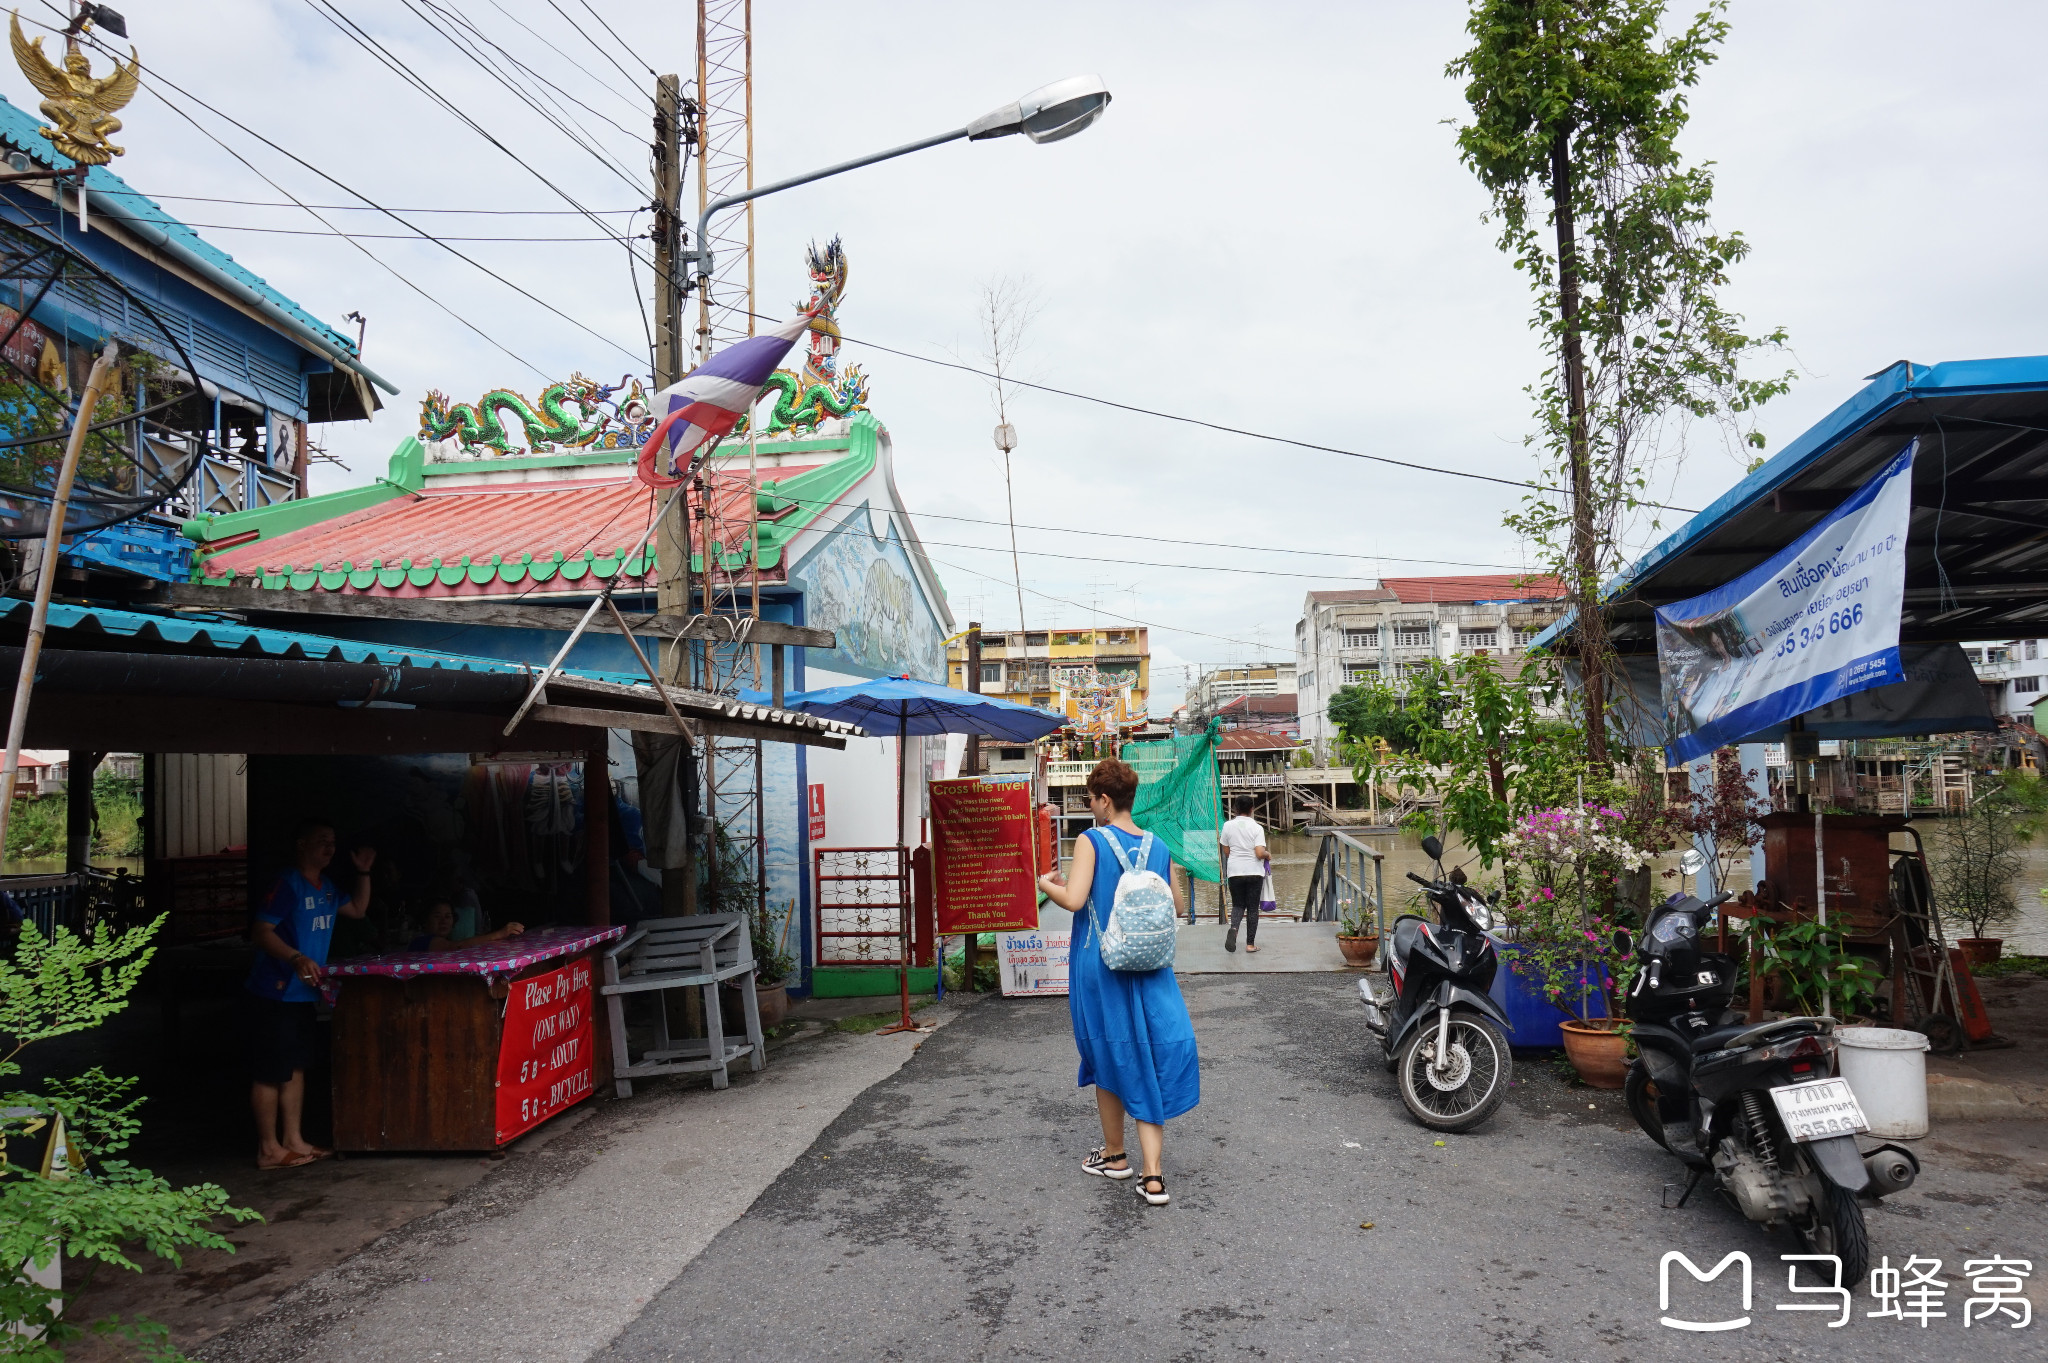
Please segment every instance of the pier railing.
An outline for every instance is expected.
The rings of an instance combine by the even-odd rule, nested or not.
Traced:
[[[1384,913],[1383,853],[1340,831],[1326,831],[1322,836],[1301,917],[1303,921],[1340,921],[1356,909],[1359,917],[1372,924],[1374,936],[1384,933]]]

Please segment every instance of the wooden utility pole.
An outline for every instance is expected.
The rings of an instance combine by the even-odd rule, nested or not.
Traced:
[[[682,207],[685,106],[678,74],[657,77],[652,155],[654,186],[654,321],[656,330],[652,377],[657,394],[679,381],[688,366],[689,352],[682,325],[685,283],[678,275],[683,240]],[[687,617],[692,613],[687,492],[674,498],[671,511],[663,517],[657,531],[657,605],[662,616]],[[670,915],[696,912],[696,867],[663,868],[663,908]],[[690,642],[680,638],[664,641],[661,675],[672,684],[687,681]]]

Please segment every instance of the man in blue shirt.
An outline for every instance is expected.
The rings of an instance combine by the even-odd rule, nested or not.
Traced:
[[[250,998],[249,1046],[251,1051],[252,1101],[259,1137],[258,1168],[298,1167],[333,1153],[308,1143],[301,1132],[305,1070],[313,1056],[315,1036],[315,1005],[338,912],[361,919],[370,902],[374,847],[359,847],[350,854],[357,875],[353,899],[345,901],[325,870],[338,848],[332,826],[307,821],[295,835],[295,866],[282,874],[254,917],[251,936],[259,954],[245,986]]]

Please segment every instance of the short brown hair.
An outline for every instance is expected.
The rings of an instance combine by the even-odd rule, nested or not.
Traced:
[[[1086,788],[1092,796],[1099,795],[1109,797],[1116,811],[1125,811],[1131,808],[1140,781],[1134,769],[1123,761],[1112,758],[1101,761],[1093,768],[1086,782]]]

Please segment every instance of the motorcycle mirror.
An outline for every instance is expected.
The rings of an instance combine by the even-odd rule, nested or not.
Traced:
[[[1680,858],[1680,869],[1688,877],[1696,876],[1705,868],[1707,858],[1697,847],[1687,849]]]
[[[1421,841],[1421,849],[1434,861],[1441,861],[1444,849],[1440,840],[1433,835],[1427,835]]]
[[[1633,949],[1631,936],[1626,929],[1616,929],[1614,935],[1614,945],[1618,954],[1625,955],[1631,954]]]

